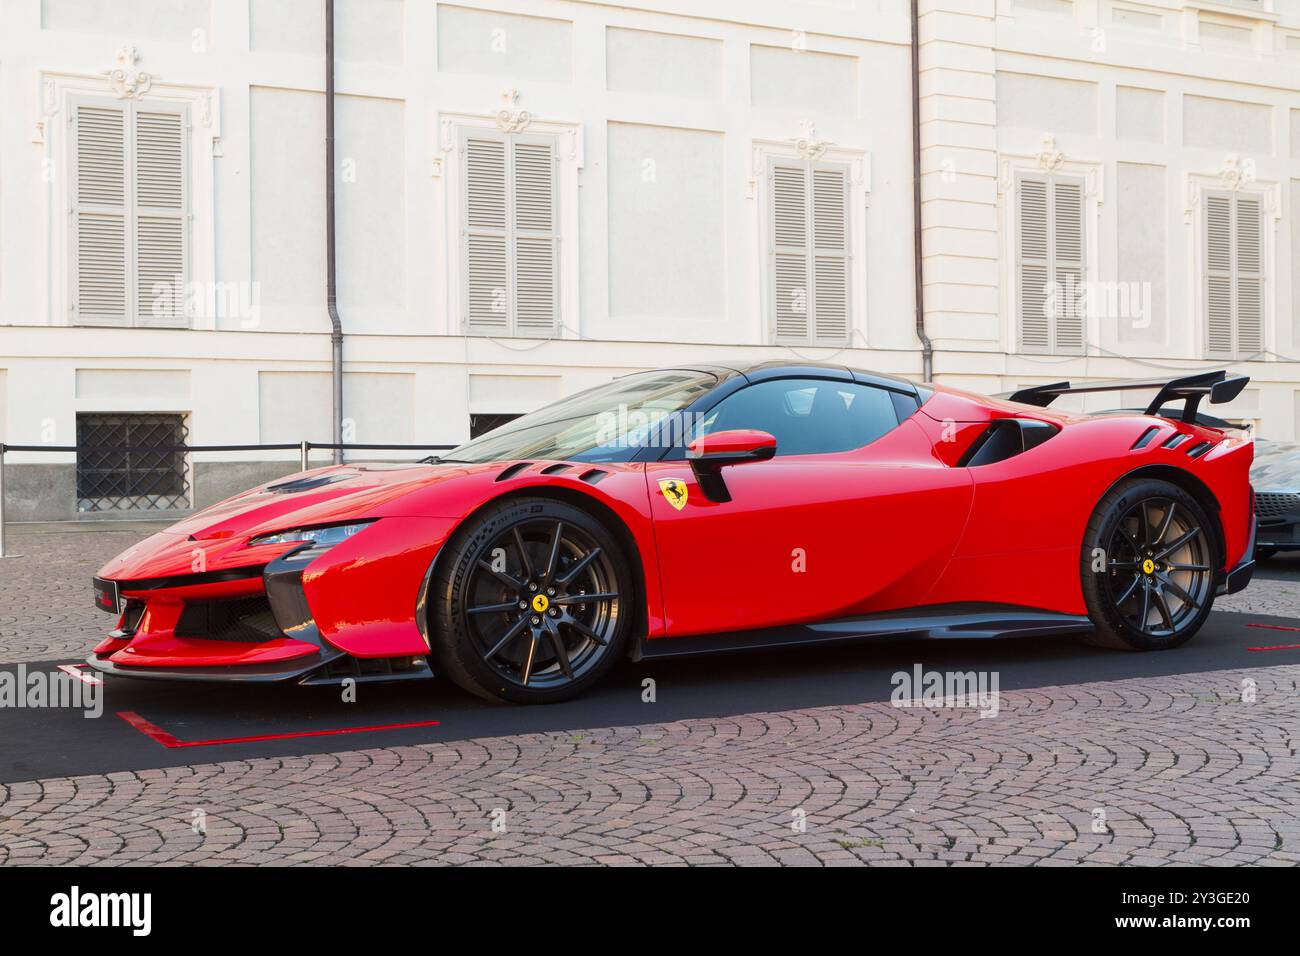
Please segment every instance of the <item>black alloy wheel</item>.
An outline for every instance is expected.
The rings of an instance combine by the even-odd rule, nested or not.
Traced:
[[[518,499],[476,518],[456,539],[451,561],[442,567],[435,603],[435,633],[431,634],[435,660],[455,682],[481,696],[516,702],[548,702],[572,697],[601,676],[621,650],[626,635],[632,595],[626,561],[615,538],[592,516],[565,503],[542,499]]]
[[[1169,648],[1185,643],[1202,625],[1210,612],[1214,597],[1217,564],[1215,530],[1201,505],[1183,490],[1167,482],[1139,479],[1118,488],[1101,501],[1088,527],[1083,558],[1083,584],[1090,617],[1097,626],[1096,642],[1108,646],[1142,650]],[[1098,558],[1104,562],[1104,569],[1097,569]]]

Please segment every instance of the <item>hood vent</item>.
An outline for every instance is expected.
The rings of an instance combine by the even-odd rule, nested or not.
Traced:
[[[292,480],[269,486],[265,489],[266,492],[276,494],[292,494],[311,490],[331,484],[346,480],[355,476],[349,473],[331,473]]]
[[[496,478],[495,481],[500,482],[514,477],[533,464],[530,460],[513,464],[504,469]]]
[[[556,463],[540,470],[540,474],[549,475],[558,474],[570,470],[573,466],[566,463]]]
[[[609,472],[598,469],[591,469],[579,476],[580,480],[593,485],[597,483],[608,476]]]

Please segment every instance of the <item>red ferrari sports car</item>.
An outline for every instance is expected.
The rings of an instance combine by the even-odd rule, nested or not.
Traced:
[[[1199,411],[1199,404],[1233,399],[1248,380],[1218,371],[1162,381],[1040,386],[993,399],[832,365],[770,364],[661,370],[629,375],[524,416],[439,457],[416,464],[349,464],[316,469],[248,491],[195,514],[111,560],[94,579],[97,604],[119,615],[117,626],[91,653],[88,664],[111,675],[197,680],[335,682],[345,678],[388,680],[442,675],[486,698],[528,703],[570,698],[598,681],[617,660],[900,635],[974,637],[1077,632],[1112,648],[1150,650],[1181,646],[1202,626],[1217,594],[1239,590],[1251,579],[1254,546],[1250,437]],[[1048,410],[1066,392],[1157,390],[1147,409],[1083,415]]]

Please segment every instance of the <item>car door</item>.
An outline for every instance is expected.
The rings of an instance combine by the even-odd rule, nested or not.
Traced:
[[[904,606],[920,600],[948,561],[970,507],[970,475],[939,463],[924,432],[906,417],[909,409],[896,392],[846,379],[806,377],[772,379],[743,386],[701,416],[695,435],[752,428],[772,434],[778,443],[774,459],[725,467],[721,473],[731,500],[710,500],[702,489],[682,448],[646,466],[669,635],[699,634],[833,619]]]

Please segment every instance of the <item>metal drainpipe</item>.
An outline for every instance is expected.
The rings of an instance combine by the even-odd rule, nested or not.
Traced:
[[[915,290],[915,311],[916,333],[922,345],[923,381],[930,382],[933,377],[933,345],[926,332],[925,321],[922,234],[921,132],[920,127],[920,54],[919,27],[919,0],[911,0],[911,40],[913,151],[914,270]]]
[[[335,186],[334,83],[334,0],[325,0],[325,66],[326,70],[325,101],[326,227],[327,306],[331,327],[332,395],[333,444],[338,445],[342,443],[343,400],[342,395],[342,352],[344,336],[337,305],[336,264]],[[342,449],[337,448],[333,450],[333,463],[342,464]]]

